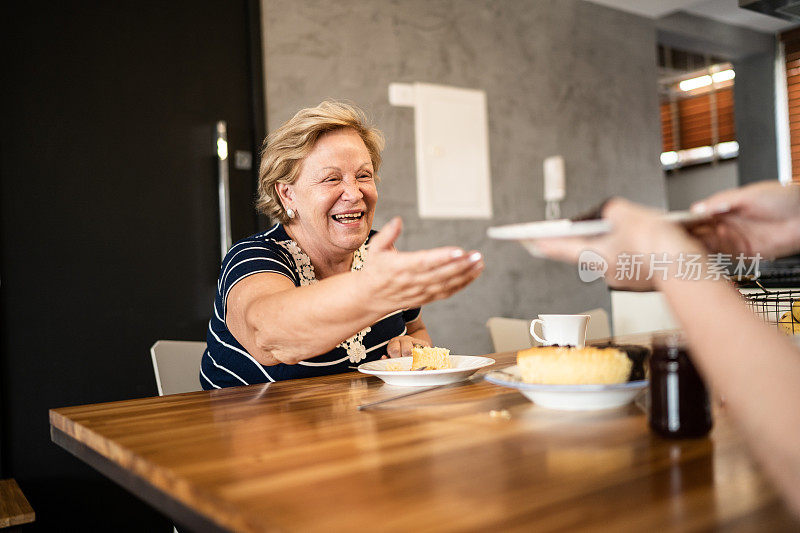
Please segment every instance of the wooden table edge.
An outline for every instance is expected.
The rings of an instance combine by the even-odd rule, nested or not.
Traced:
[[[19,506],[20,510],[17,514],[0,516],[0,528],[5,528],[30,523],[35,521],[35,512],[21,490],[15,479],[11,478],[0,480],[0,487],[6,487],[0,489],[0,494],[5,492],[7,496],[10,492],[11,496]],[[0,510],[8,508],[0,502]]]
[[[231,531],[220,525],[201,513],[193,509],[129,470],[125,469],[95,450],[77,440],[53,424],[51,415],[50,433],[52,441],[93,468],[167,516],[177,524],[194,531],[225,532]]]

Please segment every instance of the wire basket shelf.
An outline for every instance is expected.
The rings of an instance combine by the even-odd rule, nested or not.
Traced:
[[[743,295],[748,307],[765,322],[776,327],[781,332],[787,335],[800,335],[800,289],[791,289],[769,290],[759,285],[762,291]]]

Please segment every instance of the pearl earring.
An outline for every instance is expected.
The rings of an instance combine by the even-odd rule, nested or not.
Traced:
[[[286,210],[286,215],[287,213],[288,218],[293,219],[295,216],[295,211],[292,209],[290,208]]]

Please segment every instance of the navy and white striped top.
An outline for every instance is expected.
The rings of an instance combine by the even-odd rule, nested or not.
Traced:
[[[375,360],[386,354],[386,345],[391,338],[407,333],[406,324],[419,318],[420,309],[399,310],[386,316],[371,326],[353,335],[331,351],[303,361],[295,365],[283,364],[264,366],[257,362],[232,335],[225,324],[226,303],[229,292],[235,284],[250,275],[263,272],[275,273],[287,276],[297,287],[317,282],[310,259],[289,236],[281,224],[277,224],[268,230],[237,242],[228,252],[223,260],[218,281],[213,313],[207,333],[207,348],[201,361],[200,382],[204,390],[347,372],[360,363]],[[369,240],[354,253],[353,270],[361,270]]]

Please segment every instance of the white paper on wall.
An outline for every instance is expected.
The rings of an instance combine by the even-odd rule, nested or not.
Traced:
[[[485,91],[418,83],[414,83],[414,94],[417,178],[419,214],[423,218],[492,218],[491,182],[490,175],[486,96]]]

